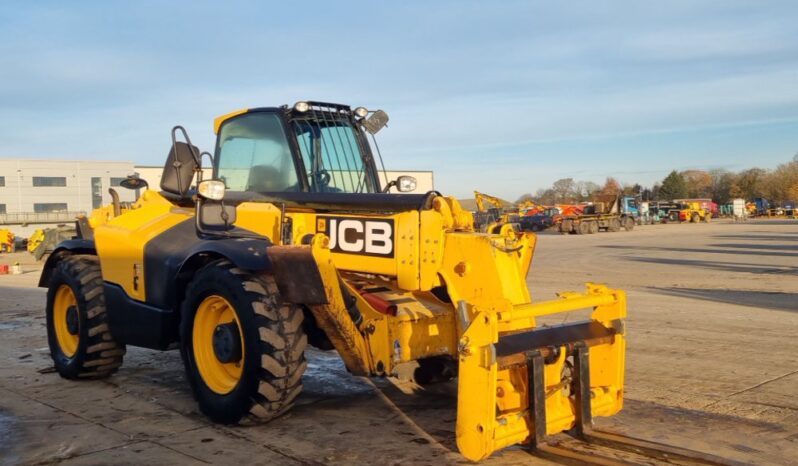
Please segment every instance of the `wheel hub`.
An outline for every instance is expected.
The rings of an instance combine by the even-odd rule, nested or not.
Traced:
[[[240,361],[242,355],[241,340],[238,326],[235,321],[223,324],[217,325],[214,330],[213,337],[213,347],[216,358],[222,363],[228,363]]]
[[[70,335],[77,335],[79,330],[79,319],[78,314],[77,307],[73,305],[68,307],[66,313],[66,328]]]

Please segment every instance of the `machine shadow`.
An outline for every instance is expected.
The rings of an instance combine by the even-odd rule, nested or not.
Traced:
[[[736,234],[714,235],[711,238],[724,239],[733,239],[737,240],[742,239],[748,240],[769,241],[798,241],[798,236],[790,236],[795,234],[794,233],[788,232],[777,234],[755,234],[751,235],[743,234]]]
[[[599,247],[610,249],[632,249],[646,251],[657,251],[674,252],[697,253],[737,255],[766,256],[785,257],[798,257],[798,251],[798,247],[794,248],[791,246],[781,246],[757,245],[765,247],[758,247],[743,245],[714,244],[709,245],[717,249],[701,248],[656,247],[642,248],[618,245],[604,245]],[[757,249],[764,249],[766,250],[745,251],[741,248],[750,248]],[[797,252],[778,252],[782,249],[790,250],[795,249]],[[739,248],[739,249],[720,249],[724,247]]]
[[[667,287],[647,287],[650,291],[658,294],[726,303],[731,304],[793,312],[798,312],[798,294],[782,292],[749,291],[745,290],[711,289]]]
[[[724,248],[745,249],[769,250],[776,251],[798,251],[798,244],[756,244],[734,243],[717,243],[715,244],[709,244],[710,247]]]
[[[792,266],[774,266],[770,264],[758,265],[744,263],[698,260],[680,259],[658,258],[633,256],[627,258],[627,260],[647,263],[669,265],[679,265],[683,266],[704,268],[712,270],[760,274],[798,275],[798,267]]]
[[[374,384],[386,398],[391,403],[411,422],[419,429],[426,433],[447,450],[457,453],[455,429],[457,414],[457,379],[423,386],[389,379],[373,379]]]

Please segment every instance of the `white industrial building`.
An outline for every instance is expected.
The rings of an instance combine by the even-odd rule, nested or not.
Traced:
[[[123,202],[135,200],[136,192],[119,187],[119,183],[129,175],[135,173],[148,182],[151,187],[158,190],[163,166],[138,166],[130,162],[104,161],[77,161],[21,159],[0,159],[0,228],[9,228],[18,236],[29,236],[35,229],[73,222],[77,215],[90,213],[93,209],[111,202],[109,188],[115,188]],[[417,179],[416,193],[423,193],[434,189],[433,173],[429,171],[387,171],[383,176],[381,172],[382,184],[401,175],[410,175]],[[205,177],[210,178],[210,170],[206,170]]]
[[[135,171],[131,162],[42,160],[24,159],[0,159],[0,225],[7,225],[16,235],[27,235],[37,228],[57,224],[73,222],[77,215],[88,213],[93,209],[111,201],[108,188],[118,186],[120,181]],[[118,191],[122,201],[133,201],[136,194],[120,187]]]

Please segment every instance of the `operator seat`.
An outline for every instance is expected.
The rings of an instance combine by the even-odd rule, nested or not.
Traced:
[[[277,169],[270,165],[253,165],[250,170],[247,182],[247,191],[258,192],[279,192],[285,190],[286,186],[281,181],[281,174]]]

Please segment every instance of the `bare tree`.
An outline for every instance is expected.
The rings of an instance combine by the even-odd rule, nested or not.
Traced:
[[[559,202],[568,202],[574,199],[575,193],[575,183],[573,178],[563,178],[565,179],[560,179],[554,182],[552,188],[556,194]]]

